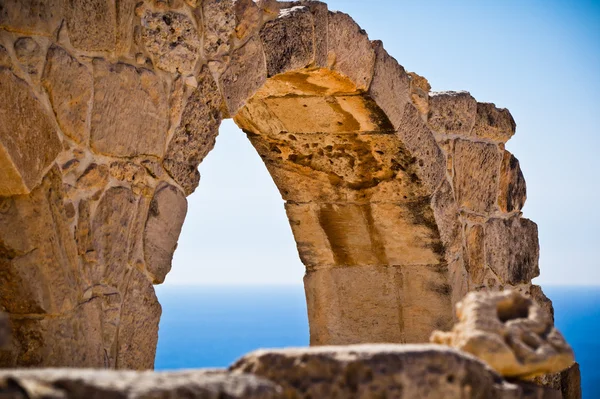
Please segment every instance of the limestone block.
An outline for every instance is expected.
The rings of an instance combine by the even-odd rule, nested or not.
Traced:
[[[416,108],[411,104],[407,104],[404,109],[404,114],[401,125],[398,129],[397,134],[404,145],[416,159],[418,166],[418,171],[417,176],[429,193],[433,193],[438,187],[445,175],[446,161],[443,154],[435,140],[431,131],[423,121],[420,116]]]
[[[183,187],[186,195],[191,194],[198,185],[200,177],[197,168],[200,163],[214,146],[222,116],[221,111],[223,101],[216,84],[207,68],[203,68],[198,77],[198,86],[189,98],[181,116],[181,121],[170,141],[163,165],[173,179]]]
[[[539,385],[559,391],[562,399],[582,399],[581,378],[579,364],[576,362],[568,368],[560,372],[543,375],[535,378],[534,382]]]
[[[124,279],[128,271],[128,255],[129,243],[138,232],[131,231],[136,208],[137,201],[131,190],[124,187],[114,187],[107,190],[100,200],[92,220],[91,229],[93,248],[96,252],[97,260],[89,272],[91,281],[95,283],[103,282],[108,285],[119,288],[125,284]]]
[[[262,41],[266,59],[268,77],[294,70],[303,68],[314,62],[315,50],[315,40],[314,23],[312,14],[307,7],[295,7],[288,9],[282,9],[277,19],[267,22],[260,31],[260,37]]]
[[[64,1],[66,20],[71,44],[78,49],[91,52],[108,52],[115,51],[116,47],[116,29],[117,31],[116,9],[114,5],[114,0],[80,0],[76,1]]]
[[[539,306],[551,317],[552,321],[554,321],[554,310],[553,305],[551,301],[544,293],[541,287],[537,285],[531,285],[529,290],[529,294],[536,304]]]
[[[478,360],[459,351],[432,345],[380,345],[371,344],[334,347],[294,348],[275,350],[259,350],[245,356],[230,368],[235,371],[250,373],[266,378],[283,387],[283,397],[306,398],[378,398],[485,399],[549,398],[556,399],[560,397],[541,387],[531,386],[524,387],[503,381],[495,372]]]
[[[229,52],[231,45],[231,40],[236,28],[236,18],[233,0],[203,0],[202,6],[204,29],[204,50],[205,54],[208,59],[217,59]]]
[[[174,73],[179,73],[184,75],[192,73],[197,62],[200,56],[201,48],[200,38],[196,29],[191,19],[183,14],[174,12],[158,13],[152,13],[148,11],[142,18],[143,33],[142,35],[145,47],[152,57],[154,65],[161,69]]]
[[[35,79],[39,79],[44,62],[44,57],[45,49],[37,41],[30,37],[21,37],[15,41],[13,45],[16,57],[25,72]]]
[[[131,272],[124,297],[118,335],[117,363],[116,367],[122,369],[152,369],[154,365],[156,346],[158,339],[158,325],[162,310],[156,296],[152,284],[144,273],[134,268]]]
[[[319,267],[371,265],[408,265],[437,264],[441,262],[442,246],[437,233],[431,210],[426,202],[413,203],[382,203],[358,205],[354,204],[302,204],[286,203],[286,209],[302,261],[308,268]]]
[[[357,89],[366,91],[369,87],[372,79],[375,60],[375,53],[365,31],[361,29],[349,15],[339,12],[331,12],[330,10],[328,20],[328,67],[346,76],[355,84]]]
[[[486,264],[484,248],[484,229],[482,225],[465,226],[465,238],[466,250],[465,248],[466,260],[465,265],[466,269],[469,274],[470,280],[476,287],[484,284],[484,280],[486,268],[485,269]]]
[[[526,190],[526,183],[522,172],[521,171],[519,161],[509,152],[505,150],[501,167],[499,184],[498,205],[503,212],[509,213],[515,211],[520,211],[524,205],[527,197]]]
[[[230,116],[234,116],[240,108],[244,106],[246,102],[263,84],[267,77],[266,61],[260,38],[254,37],[247,42],[244,46],[235,51],[231,57],[230,65],[220,78],[220,87],[223,92]]]
[[[444,245],[448,259],[455,253],[460,252],[461,232],[460,230],[461,226],[458,217],[458,206],[455,200],[451,184],[446,180],[444,180],[432,197],[431,204],[437,227],[439,231],[440,237]]]
[[[366,336],[372,342],[425,342],[430,333],[438,326],[451,326],[451,314],[450,291],[443,268],[439,266],[417,265],[419,266],[367,266],[345,267],[309,271],[304,278],[310,323],[311,341],[313,345],[333,344],[338,345],[364,342]]]
[[[430,94],[429,105],[428,123],[431,128],[438,133],[463,135],[468,136],[471,132],[475,123],[477,112],[477,101],[467,92],[436,92]]]
[[[7,196],[27,193],[38,184],[45,170],[54,160],[62,148],[55,127],[43,108],[26,83],[17,77],[8,69],[0,68],[0,98],[4,99],[0,104],[0,113],[3,117],[0,126],[0,196]]]
[[[497,108],[494,104],[488,103],[477,103],[476,121],[472,133],[472,135],[493,140],[500,142],[505,143],[515,134],[516,124],[512,116],[508,110],[503,108]]]
[[[163,182],[157,189],[150,205],[150,209],[144,230],[144,249],[146,265],[148,270],[154,278],[153,284],[162,283],[166,275],[171,270],[171,262],[187,211],[187,201],[184,194],[176,188]]]
[[[89,137],[89,110],[91,103],[93,80],[92,75],[86,66],[82,65],[73,57],[60,47],[53,45],[48,49],[46,64],[43,75],[43,84],[47,92],[60,127],[65,134],[78,143],[87,144]]]
[[[138,24],[134,24],[135,10],[139,1],[135,0],[119,0],[116,5],[117,9],[116,40],[116,49],[118,53],[124,54],[128,54],[131,48],[134,34],[134,27]]]
[[[406,104],[410,101],[410,83],[409,78],[404,69],[394,58],[387,53],[381,41],[374,41],[373,46],[376,56],[373,78],[369,90],[369,94],[377,104],[385,113],[396,129],[400,128]]]
[[[484,213],[489,213],[495,210],[502,155],[497,146],[493,144],[471,142],[458,139],[455,144],[454,161],[454,186],[459,206],[475,212]]]
[[[234,4],[235,20],[236,20],[235,35],[236,42],[243,42],[256,33],[260,26],[262,21],[262,11],[254,0],[236,0]]]
[[[2,291],[0,298],[0,306],[11,314],[48,313],[58,313],[71,310],[76,304],[81,293],[77,273],[77,263],[76,252],[63,203],[63,186],[58,168],[54,166],[39,185],[28,195],[23,195],[2,199],[0,207],[0,247],[0,284]]]
[[[151,71],[122,63],[112,64],[100,59],[95,59],[93,63],[94,67],[94,102],[91,120],[91,146],[94,150],[107,155],[128,157],[139,155],[154,155],[159,157],[163,156],[168,125],[168,111],[166,89],[161,78]]]
[[[76,184],[77,188],[82,190],[93,189],[99,189],[104,187],[108,182],[109,173],[109,169],[106,165],[93,163],[87,167],[83,173],[77,180]]]
[[[418,110],[420,114],[427,116],[429,112],[429,92],[431,91],[431,87],[427,80],[423,77],[413,72],[408,73],[410,81],[410,92],[412,101],[415,106]]]
[[[574,361],[573,351],[555,327],[549,316],[529,298],[523,296],[517,292],[510,291],[470,293],[458,304],[456,310],[459,321],[450,332],[435,331],[431,338],[432,342],[452,346],[474,355],[487,363],[501,375],[529,379],[542,374],[558,372],[572,365]]]
[[[49,369],[44,370],[8,370],[0,372],[0,395],[8,399],[41,398],[40,391],[47,398],[69,398],[140,399],[146,398],[159,399],[185,398],[190,399],[213,399],[217,398],[238,399],[274,399],[281,398],[281,389],[275,384],[265,379],[251,375],[220,370],[196,370],[158,373],[148,372],[71,369]]]
[[[538,231],[537,224],[527,219],[514,217],[509,219],[490,219],[485,225],[485,253],[486,261],[490,268],[501,278],[503,283],[512,284],[527,283],[539,275],[539,252]]]
[[[2,68],[6,68],[10,69],[12,66],[12,62],[9,54],[5,47],[4,48],[1,44],[0,47],[0,67]]]
[[[36,0],[3,0],[0,4],[0,28],[17,33],[47,36],[52,36],[59,26],[63,17],[62,8],[63,0],[46,0],[42,1]]]

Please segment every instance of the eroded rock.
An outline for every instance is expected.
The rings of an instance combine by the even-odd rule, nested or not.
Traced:
[[[502,211],[508,213],[521,210],[525,203],[527,197],[525,180],[518,161],[511,152],[505,151],[503,157],[500,175],[498,201],[498,205]]]
[[[429,107],[428,122],[432,129],[439,133],[452,134],[469,135],[474,126],[477,112],[477,101],[467,92],[439,92],[437,93],[431,93],[429,100]]]
[[[573,351],[555,327],[549,315],[531,300],[514,291],[470,293],[457,305],[456,310],[459,321],[450,332],[435,331],[430,341],[451,346],[472,354],[484,361],[503,376],[529,378],[548,373],[558,372],[572,365],[574,361]]]
[[[110,52],[116,50],[116,9],[113,1],[107,0],[80,0],[76,1],[63,1],[67,24],[69,32],[69,38],[73,46],[81,50],[93,52],[98,51]],[[61,9],[57,6],[55,10]]]

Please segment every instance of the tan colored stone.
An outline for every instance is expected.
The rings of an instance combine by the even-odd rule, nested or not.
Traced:
[[[494,211],[496,205],[497,189],[498,191],[500,168],[502,160],[502,155],[497,146],[493,144],[478,143],[462,140],[457,140],[455,144],[454,161],[454,186],[458,203],[461,207],[475,212],[484,213],[489,213]]]
[[[466,259],[465,266],[470,278],[470,280],[476,287],[484,284],[485,271],[486,259],[485,261],[484,242],[484,230],[482,225],[465,226]]]
[[[261,100],[267,98],[272,98],[293,96],[300,97],[325,97],[344,96],[362,94],[357,92],[354,83],[348,78],[339,73],[326,68],[320,68],[316,69],[307,69],[280,74],[268,79],[248,103],[248,106],[256,100]]]
[[[236,19],[235,36],[236,42],[243,42],[256,33],[260,26],[262,21],[262,12],[254,0],[236,0],[234,3],[234,10]]]
[[[266,63],[261,41],[257,38],[252,38],[243,46],[234,52],[231,58],[230,64],[228,68],[220,77],[220,87],[223,92],[230,116],[234,116],[240,108],[244,106],[246,102],[264,83],[267,77]]]
[[[296,348],[273,350],[259,350],[245,356],[232,366],[232,370],[254,374],[268,379],[282,386],[283,397],[304,398],[403,398],[487,399],[538,398],[556,399],[560,397],[543,388],[530,385],[522,386],[505,382],[498,375],[477,359],[453,349],[430,345],[358,345],[343,347]]]
[[[108,182],[109,170],[106,165],[100,165],[93,163],[87,167],[83,173],[78,179],[76,183],[77,187],[82,190],[103,188]]]
[[[458,208],[451,185],[447,180],[444,180],[432,197],[431,206],[434,213],[435,220],[440,236],[445,248],[447,256],[460,251],[461,234],[460,229],[461,226],[458,219]]]
[[[117,20],[116,29],[116,49],[118,53],[124,54],[128,54],[132,46],[134,31],[134,23],[135,11],[136,5],[140,2],[137,0],[119,0],[116,4],[117,10],[116,14]]]
[[[360,90],[367,90],[371,83],[375,61],[375,53],[365,31],[361,29],[349,15],[339,12],[331,12],[330,10],[328,20],[328,66],[332,69],[348,77],[356,86]],[[349,47],[348,43],[353,43]]]
[[[156,297],[152,284],[145,274],[136,269],[132,269],[124,296],[118,334],[118,342],[116,367],[123,369],[153,369],[156,347],[158,339],[158,325],[162,309]]]
[[[171,262],[187,211],[187,202],[183,193],[176,188],[167,184],[158,186],[151,203],[149,212],[144,231],[144,250],[146,265],[149,272],[154,278],[153,284],[162,283],[166,275],[171,270]]]
[[[379,265],[421,265],[440,263],[442,246],[436,229],[431,210],[426,202],[415,202],[402,204],[383,203],[359,205],[351,204],[299,204],[287,203],[286,208],[302,261],[308,268],[342,266]]]
[[[558,373],[553,373],[534,378],[534,382],[539,385],[559,391],[562,399],[581,399],[582,397],[581,377],[579,364],[576,362],[568,368]]]
[[[236,18],[234,7],[234,1],[230,0],[204,0],[202,3],[202,11],[204,27],[204,50],[205,54],[208,59],[217,59],[227,53],[228,53],[231,47],[231,40],[236,28]]]
[[[40,103],[34,95],[28,85],[8,70],[1,68],[0,73],[0,98],[4,99],[0,104],[0,114],[4,115],[0,127],[0,178],[0,196],[6,196],[27,193],[38,184],[45,170],[54,160],[62,148],[53,124]]]
[[[168,123],[166,90],[160,77],[148,70],[121,63],[111,64],[99,59],[94,59],[94,102],[91,121],[91,147],[95,150],[108,155],[130,157],[138,155],[155,155],[160,157],[164,152]]]
[[[191,19],[183,14],[174,12],[158,13],[151,13],[148,10],[142,19],[144,45],[153,58],[153,63],[159,68],[173,73],[188,74],[192,72],[200,56],[201,47],[200,38],[196,29]]]
[[[191,194],[199,184],[200,176],[196,168],[214,146],[222,116],[221,111],[223,101],[216,84],[207,68],[203,68],[198,77],[198,86],[189,98],[181,116],[181,121],[170,141],[163,165],[176,182],[181,185],[187,195]]]
[[[502,375],[529,379],[538,375],[560,371],[572,365],[574,361],[573,351],[553,324],[549,316],[531,300],[514,291],[502,291],[504,292],[470,293],[458,304],[456,309],[459,321],[450,332],[436,331],[431,338],[432,342],[449,345],[470,353],[483,360]]]
[[[266,59],[268,77],[306,67],[314,62],[315,49],[314,23],[311,11],[306,7],[293,7],[293,8],[281,10],[277,19],[267,22],[260,31],[260,38],[261,38]]]
[[[530,297],[534,300],[536,304],[542,308],[551,318],[554,323],[554,309],[552,303],[549,298],[545,295],[540,286],[536,285],[531,285],[529,292]]]
[[[0,46],[0,68],[6,68],[10,69],[12,66],[12,61],[10,57],[10,55],[6,49],[6,48],[1,45]]]
[[[6,313],[0,312],[0,350],[6,346],[10,343],[11,339],[11,331],[9,319]]]
[[[78,0],[77,2],[69,1],[63,1],[67,25],[69,33],[69,38],[73,46],[84,51],[95,52],[99,51],[104,52],[110,52],[116,50],[116,9],[114,5],[114,0]]]
[[[46,64],[43,76],[43,84],[48,94],[59,124],[63,132],[78,143],[87,144],[89,137],[89,109],[91,105],[93,78],[88,68],[80,63],[60,47],[54,45],[48,50]]]
[[[376,57],[373,78],[368,93],[376,103],[385,113],[393,125],[396,130],[400,127],[406,105],[410,100],[409,96],[410,92],[410,83],[409,78],[404,69],[394,58],[390,56],[384,48],[382,41],[374,41],[373,46]]]
[[[508,110],[504,108],[501,109],[490,103],[477,103],[476,121],[472,133],[472,135],[497,141],[504,143],[508,141],[515,133],[516,128],[516,124],[512,116]]]
[[[438,133],[451,134],[456,134],[466,136],[470,134],[474,126],[477,112],[477,101],[467,92],[436,92],[430,94],[429,101],[429,106],[428,123],[431,128]]]
[[[44,56],[45,50],[37,41],[30,37],[21,37],[15,41],[13,45],[16,56],[24,71],[35,79],[39,79],[44,62]]]
[[[512,284],[527,283],[539,275],[539,246],[537,225],[530,220],[518,217],[507,219],[490,219],[485,226],[485,249],[486,261],[490,268],[501,278],[503,283]]]
[[[60,25],[63,15],[61,5],[64,0],[46,0],[42,1],[36,0],[4,0],[0,5],[0,28],[23,34],[31,34],[47,36],[52,36]]]
[[[431,87],[427,80],[423,77],[413,72],[408,73],[410,81],[410,88],[411,98],[413,103],[420,113],[427,116],[429,112],[429,92],[431,91]]]
[[[500,174],[498,201],[499,209],[507,213],[521,210],[525,203],[527,195],[526,192],[526,183],[520,168],[519,161],[509,152],[505,150],[502,162]]]

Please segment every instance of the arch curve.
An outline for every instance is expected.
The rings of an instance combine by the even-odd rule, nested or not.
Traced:
[[[313,1],[286,2],[237,0],[120,2],[116,10],[103,0],[89,0],[75,10],[57,0],[41,5],[33,1],[10,2],[0,20],[0,92],[10,100],[0,106],[10,119],[0,130],[0,221],[0,285],[5,293],[0,304],[9,313],[16,338],[10,348],[0,351],[1,365],[152,368],[160,309],[151,284],[161,284],[168,272],[187,208],[186,197],[199,185],[198,165],[212,148],[222,119],[231,117],[241,127],[264,161],[282,195],[301,258],[306,267],[305,283],[312,344],[426,341],[431,331],[451,325],[453,304],[470,290],[516,287],[545,303],[549,302],[531,280],[539,274],[537,225],[520,216],[527,192],[518,161],[503,146],[516,130],[509,111],[476,100],[466,92],[432,93],[426,79],[406,70],[346,14],[329,11],[324,3]],[[89,15],[104,16],[91,22]]]

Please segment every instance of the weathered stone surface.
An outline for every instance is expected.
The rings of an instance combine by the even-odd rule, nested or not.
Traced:
[[[262,11],[254,0],[236,0],[234,3],[234,8],[236,24],[235,33],[236,42],[243,42],[256,33],[262,22]]]
[[[3,227],[0,231],[0,285],[2,289],[0,304],[2,308],[12,314],[47,313],[58,313],[70,310],[76,305],[80,292],[77,270],[75,247],[70,238],[70,231],[63,204],[63,194],[60,174],[55,166],[47,175],[39,186],[30,194],[1,199],[0,223]]]
[[[234,116],[240,108],[244,106],[246,102],[264,83],[267,77],[266,61],[261,42],[257,37],[249,40],[246,44],[239,49],[235,51],[231,57],[230,65],[220,78],[220,86],[223,92],[230,116]]]
[[[561,399],[581,399],[582,397],[581,381],[580,368],[578,363],[575,363],[568,368],[558,373],[553,373],[534,378],[535,383],[540,385],[561,392]]]
[[[146,265],[149,271],[154,277],[154,283],[162,283],[166,275],[170,270],[172,257],[177,245],[178,238],[187,212],[187,202],[183,193],[176,188],[167,184],[163,184],[157,188],[151,203],[149,212],[144,231],[144,249]]]
[[[6,313],[0,312],[0,349],[1,349],[7,345],[8,345],[11,339],[11,332],[9,320],[9,319]]]
[[[6,196],[27,193],[38,184],[44,172],[61,150],[61,145],[54,126],[42,106],[26,83],[17,77],[8,69],[0,68],[0,98],[4,99],[0,104],[0,113],[3,117],[0,126],[0,196]]]
[[[169,144],[163,165],[168,172],[184,189],[186,195],[191,194],[199,184],[200,176],[196,168],[214,146],[222,116],[221,111],[223,101],[216,85],[208,69],[204,67],[198,77],[198,86],[189,98],[181,117],[181,121]]]
[[[512,284],[526,283],[539,275],[539,245],[537,224],[527,219],[515,217],[508,219],[490,219],[485,225],[485,253],[486,261],[490,268],[501,278],[503,283]]]
[[[447,180],[444,180],[432,197],[431,206],[434,213],[435,221],[442,241],[444,245],[447,258],[451,258],[453,254],[460,251],[460,246],[461,238],[460,229],[461,225],[458,219],[458,208],[451,185]]]
[[[265,24],[261,30],[260,34],[266,59],[268,77],[294,70],[303,68],[314,62],[315,49],[314,24],[312,14],[307,7],[295,7],[282,10],[278,18]]]
[[[425,119],[429,112],[429,92],[431,91],[431,87],[427,80],[423,77],[413,72],[408,73],[410,81],[410,92],[412,101],[415,106],[422,115],[425,115]]]
[[[499,184],[498,205],[503,212],[509,213],[515,211],[520,211],[524,205],[527,197],[526,190],[526,183],[520,168],[519,161],[509,152],[505,150],[501,167]]]
[[[476,121],[472,131],[472,135],[505,143],[515,134],[516,124],[512,116],[508,110],[503,108],[501,109],[497,108],[494,104],[488,103],[477,103]]]
[[[514,291],[502,291],[504,292],[470,293],[455,307],[459,321],[449,333],[437,331],[431,337],[432,342],[449,345],[470,353],[483,360],[502,375],[514,377],[531,378],[538,375],[560,371],[572,365],[574,361],[573,351],[553,325],[549,315],[531,300]]]
[[[148,11],[142,18],[143,34],[143,40],[146,48],[151,55],[153,59],[154,64],[159,68],[173,73],[177,72],[184,75],[193,72],[195,66],[200,56],[201,47],[200,38],[196,29],[190,18],[183,14],[174,12],[158,13],[152,13]]]
[[[349,77],[359,90],[367,90],[370,85],[373,74],[373,70],[375,62],[375,53],[365,31],[361,29],[349,15],[339,12],[331,12],[330,10],[328,20],[328,65],[331,69]],[[347,43],[352,43],[351,47]]]
[[[93,189],[99,189],[104,187],[108,183],[109,169],[106,165],[100,165],[93,163],[87,167],[83,173],[77,180],[76,184],[78,188],[82,190]]]
[[[204,27],[204,48],[205,54],[208,59],[216,59],[230,51],[232,37],[236,27],[236,22],[234,6],[234,1],[230,0],[203,0],[202,7]]]
[[[276,384],[255,376],[218,370],[203,370],[161,373],[126,371],[117,372],[76,369],[47,369],[45,370],[13,370],[0,372],[0,396],[12,399],[23,399],[31,397],[73,398],[134,399],[152,398],[157,399],[185,398],[192,399],[215,399],[219,398],[236,399],[273,399],[281,397],[281,390]]]
[[[42,1],[36,0],[3,0],[0,4],[0,28],[24,34],[34,34],[38,35],[51,36],[59,26],[62,19],[62,9],[61,5],[64,0],[46,0]]]
[[[84,51],[96,52],[97,51],[108,52],[116,50],[116,9],[114,5],[114,1],[108,0],[64,0],[66,20],[69,33],[69,38],[74,47]]]
[[[455,144],[454,159],[454,186],[459,206],[475,212],[484,213],[492,212],[495,208],[499,182],[500,168],[502,160],[502,155],[497,146],[493,144],[478,143],[462,140],[457,140]]]
[[[430,94],[429,103],[429,107],[428,122],[432,129],[438,133],[451,134],[456,134],[468,136],[471,132],[475,123],[477,111],[477,101],[467,92],[439,92]]]
[[[498,375],[477,359],[455,350],[431,345],[359,345],[344,347],[326,347],[303,349],[262,350],[248,354],[232,366],[231,370],[256,374],[282,386],[284,397],[305,398],[368,398],[374,397],[391,398],[478,398],[482,399],[507,398],[559,398],[560,396],[542,388],[533,386],[522,386],[505,382]]]
[[[385,113],[396,129],[400,128],[406,105],[410,100],[410,83],[409,78],[403,67],[399,65],[397,61],[386,52],[381,41],[374,41],[373,46],[376,56],[373,78],[369,90],[369,94],[377,104]]]
[[[91,105],[93,82],[92,75],[86,66],[82,65],[62,48],[54,45],[48,50],[46,64],[43,76],[43,84],[48,94],[60,127],[65,134],[78,143],[87,144],[89,137],[89,109]]]
[[[128,54],[131,49],[132,45],[135,27],[134,22],[135,12],[136,6],[139,2],[136,0],[119,0],[116,4],[117,9],[116,10],[117,23],[116,30],[116,49],[118,53],[124,54]]]
[[[552,303],[549,298],[545,295],[540,286],[536,285],[531,285],[529,292],[529,294],[534,301],[539,306],[551,317],[552,321],[554,321],[554,309]]]
[[[484,247],[484,230],[482,225],[474,225],[472,226],[466,226],[465,231],[466,259],[465,266],[472,283],[475,287],[483,285],[484,281],[486,266]]]
[[[160,77],[148,70],[134,67],[123,63],[111,64],[100,59],[94,59],[94,102],[91,120],[91,146],[94,150],[108,155],[130,157],[138,155],[153,155],[161,157],[164,151],[168,125],[167,108],[167,97],[166,90]]]
[[[30,37],[21,37],[15,41],[13,45],[16,56],[24,71],[32,77],[38,80],[44,61],[44,49],[37,41]]]
[[[156,346],[158,339],[158,325],[162,309],[156,297],[153,286],[146,274],[134,268],[129,276],[120,318],[120,325],[118,333],[118,342],[116,368],[125,369],[152,369],[154,365]]]

